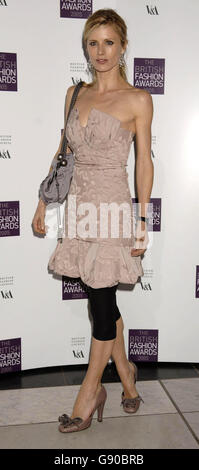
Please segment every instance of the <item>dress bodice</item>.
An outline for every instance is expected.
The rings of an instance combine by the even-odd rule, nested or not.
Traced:
[[[87,124],[84,128],[81,124],[79,116],[79,111],[77,107],[73,107],[69,116],[66,128],[66,134],[69,144],[75,155],[75,164],[95,165],[105,168],[111,165],[126,166],[130,148],[134,136],[131,130],[121,127],[121,121],[115,117],[111,115],[93,107],[89,113]]]

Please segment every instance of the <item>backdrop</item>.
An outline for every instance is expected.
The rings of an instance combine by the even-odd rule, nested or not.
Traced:
[[[152,125],[152,158],[154,166],[154,182],[151,196],[152,220],[150,231],[150,244],[142,261],[144,274],[134,286],[120,284],[117,294],[117,302],[125,324],[125,345],[128,358],[137,361],[199,362],[198,336],[199,318],[198,201],[199,162],[197,141],[199,124],[198,50],[199,36],[198,22],[199,4],[197,0],[176,0],[156,0],[151,6],[140,0],[105,0],[73,0],[69,1],[57,0],[1,0],[0,5],[1,50],[0,55],[0,179],[0,234],[1,238],[0,273],[0,373],[18,370],[72,364],[88,364],[92,329],[88,298],[79,282],[68,282],[67,278],[53,275],[46,266],[57,242],[57,204],[48,206],[46,214],[46,224],[50,227],[46,237],[34,235],[31,225],[38,201],[38,187],[48,173],[51,161],[57,150],[63,125],[65,95],[68,87],[80,80],[90,81],[81,41],[83,28],[87,17],[100,8],[108,7],[113,8],[123,17],[127,25],[129,43],[126,57],[128,80],[134,86],[148,90],[153,97],[154,113]],[[134,188],[135,157],[133,144],[128,159],[128,176],[133,204],[135,195]],[[63,203],[60,208],[63,216],[64,207]]]

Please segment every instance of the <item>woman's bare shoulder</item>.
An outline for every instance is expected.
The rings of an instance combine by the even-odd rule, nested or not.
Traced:
[[[129,96],[135,96],[139,98],[150,96],[152,95],[147,91],[147,90],[135,87],[131,85],[130,85],[128,89],[127,89],[129,93]]]
[[[74,85],[72,85],[68,87],[69,92],[70,91],[74,91],[75,87],[76,87],[77,83]],[[87,83],[83,81],[83,87],[86,87],[90,84],[87,84]]]
[[[127,90],[129,91],[128,95],[129,101],[129,103],[131,103],[132,107],[135,111],[136,107],[138,110],[142,108],[145,109],[152,109],[153,107],[152,97],[150,93],[146,90],[145,89],[137,88],[132,86],[131,89]]]
[[[66,93],[67,95],[67,100],[71,101],[70,100],[77,84],[69,86]],[[83,88],[86,88],[88,85],[86,82],[83,82]]]

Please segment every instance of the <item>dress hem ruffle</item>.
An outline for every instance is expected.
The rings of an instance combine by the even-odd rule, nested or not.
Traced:
[[[111,287],[119,283],[130,284],[137,284],[138,278],[144,274],[141,262],[140,256],[131,256],[131,246],[112,246],[100,244],[99,242],[87,242],[74,238],[72,239],[64,238],[62,243],[58,242],[56,247],[51,256],[48,263],[48,268],[59,275],[76,278],[81,278],[84,283],[85,284],[94,288],[107,287]]]

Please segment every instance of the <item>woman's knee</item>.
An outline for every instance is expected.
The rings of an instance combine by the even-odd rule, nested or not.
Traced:
[[[94,338],[103,341],[111,340],[116,338],[117,330],[116,325],[116,321],[120,313],[116,310],[114,300],[113,289],[112,291],[108,288],[100,289],[89,289],[89,297],[93,322],[93,334]]]
[[[91,302],[91,310],[93,321],[93,335],[95,338],[103,341],[115,339],[117,333],[116,322],[113,309],[112,309],[110,304],[107,303],[103,305],[97,304],[92,302],[92,299]]]
[[[116,339],[116,323],[111,326],[111,328],[108,328],[107,326],[104,328],[100,327],[94,322],[93,332],[92,334],[94,338],[100,341],[109,341],[115,339]]]

